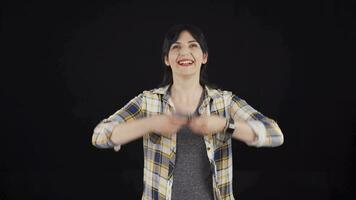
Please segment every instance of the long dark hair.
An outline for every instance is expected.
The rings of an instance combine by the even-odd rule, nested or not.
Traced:
[[[199,44],[204,54],[208,54],[208,48],[206,39],[202,31],[197,27],[193,25],[189,24],[180,24],[172,26],[165,35],[164,41],[162,47],[162,53],[161,57],[163,65],[164,72],[163,77],[163,79],[159,86],[160,87],[168,85],[173,83],[173,77],[171,68],[166,66],[165,63],[165,57],[168,57],[168,55],[170,48],[173,43],[177,41],[179,36],[182,31],[188,31],[192,36]],[[218,87],[214,84],[209,83],[207,77],[207,63],[203,64],[202,64],[200,72],[200,79],[199,81],[202,86],[206,85],[212,88],[216,88]]]

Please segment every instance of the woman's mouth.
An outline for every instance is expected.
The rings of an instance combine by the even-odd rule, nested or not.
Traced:
[[[185,59],[183,60],[178,61],[178,65],[182,66],[183,67],[187,67],[193,65],[194,61],[193,60]]]

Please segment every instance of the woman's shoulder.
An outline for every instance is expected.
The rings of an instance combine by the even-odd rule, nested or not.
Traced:
[[[214,87],[205,85],[207,86],[205,87],[209,95],[213,97],[221,97],[228,98],[233,96],[234,94],[231,90],[220,87]]]
[[[168,88],[168,86],[161,86],[163,87],[158,87],[146,89],[143,90],[139,95],[143,97],[152,97],[150,98],[159,97],[157,96],[161,95],[165,94]]]

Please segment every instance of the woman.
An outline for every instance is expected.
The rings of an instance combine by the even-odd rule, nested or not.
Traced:
[[[102,121],[95,127],[92,139],[93,145],[99,148],[113,148],[118,152],[121,146],[139,138],[143,138],[144,156],[144,188],[142,199],[205,199],[234,199],[232,188],[232,157],[231,138],[242,141],[250,146],[259,147],[274,147],[283,144],[283,134],[275,121],[265,116],[253,108],[245,101],[229,91],[218,89],[207,83],[205,76],[208,58],[208,49],[204,35],[198,28],[192,25],[176,25],[167,32],[163,45],[162,58],[165,65],[165,74],[163,82],[159,87],[148,91],[143,91],[115,113]]]

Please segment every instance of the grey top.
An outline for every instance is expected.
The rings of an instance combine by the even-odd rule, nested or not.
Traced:
[[[210,167],[210,163],[208,159],[205,145],[203,136],[193,133],[189,127],[185,125],[181,127],[177,134],[176,160],[173,175],[172,196],[172,200],[214,200],[213,194],[212,177]],[[194,116],[198,115],[197,108],[193,114]],[[199,107],[203,99],[203,94],[198,107]]]

